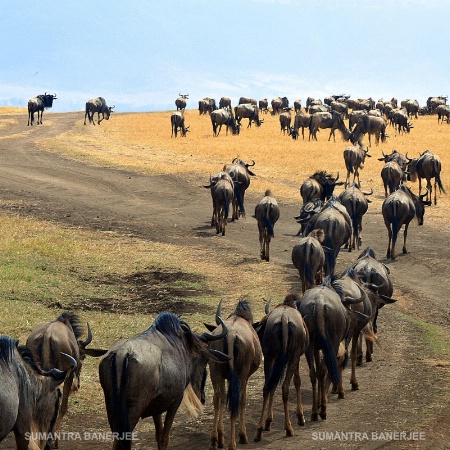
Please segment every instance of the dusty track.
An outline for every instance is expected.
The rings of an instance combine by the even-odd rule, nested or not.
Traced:
[[[244,448],[288,449],[339,448],[448,448],[450,409],[449,404],[439,404],[444,391],[448,399],[449,362],[425,357],[421,330],[408,317],[416,317],[449,330],[450,288],[447,277],[450,272],[450,250],[446,245],[450,240],[450,231],[430,228],[425,217],[425,225],[420,228],[413,226],[408,237],[410,254],[399,256],[395,262],[385,261],[390,266],[398,304],[382,309],[379,328],[382,348],[376,349],[374,362],[357,369],[361,391],[347,391],[346,399],[338,400],[331,396],[327,422],[310,423],[310,383],[302,360],[303,398],[307,423],[304,428],[295,426],[297,436],[289,440],[283,436],[281,411],[278,405],[272,431],[264,434],[261,443],[253,443],[254,425],[259,414],[262,371],[255,377],[249,403],[248,426],[250,444]],[[254,259],[258,249],[256,226],[251,218],[229,225],[227,236],[220,239],[214,236],[208,224],[211,211],[209,192],[198,187],[205,179],[169,176],[144,176],[129,172],[89,166],[42,151],[33,144],[36,139],[55,136],[76,126],[79,114],[51,114],[51,123],[32,128],[12,121],[0,128],[0,196],[20,214],[86,228],[110,230],[151,240],[205,248],[218,254],[232,242],[243,259]],[[296,223],[291,219],[297,213],[298,205],[280,203],[282,217],[276,227],[276,236],[271,245],[271,260],[285,270],[287,283],[297,283],[290,262],[290,253],[295,242]],[[186,423],[180,415],[173,429],[170,448],[182,449],[207,448],[212,409],[208,404],[204,414],[194,423]],[[365,242],[374,248],[379,258],[385,257],[386,232],[379,213],[368,210],[364,225]],[[425,441],[403,442],[372,439],[372,432],[380,433],[386,431],[425,432]],[[106,417],[71,417],[70,431],[83,432],[88,422],[91,430],[106,429]],[[110,448],[107,443],[67,441],[60,444],[61,449]],[[347,441],[320,440],[323,436],[315,432],[359,432],[362,441],[346,433]],[[145,439],[154,444],[153,431],[142,431],[135,448],[150,448]],[[346,267],[355,260],[357,254],[344,252],[339,255],[338,269]],[[257,199],[250,191],[247,202],[253,206]],[[10,437],[3,448],[13,448]],[[348,390],[349,372],[345,376],[345,386]]]

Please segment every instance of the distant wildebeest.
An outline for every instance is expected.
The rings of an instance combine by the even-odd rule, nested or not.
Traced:
[[[349,185],[350,181],[350,174],[353,174],[353,183],[357,178],[358,182],[358,186],[360,186],[359,170],[364,168],[365,157],[369,157],[373,156],[369,154],[369,148],[365,149],[357,142],[355,145],[349,146],[344,149],[343,155],[347,172],[345,184],[345,188]]]
[[[258,105],[261,113],[263,113],[267,114],[269,110],[268,107],[268,102],[267,98],[266,98],[259,100]]]
[[[105,99],[101,97],[97,97],[89,100],[86,102],[85,111],[85,116],[84,125],[86,125],[86,117],[88,117],[89,122],[95,125],[94,114],[97,113],[97,123],[100,124],[102,120],[109,120],[112,110],[115,106],[108,107]],[[100,120],[100,114],[102,114],[102,118]]]
[[[294,126],[292,127],[290,132],[293,139],[298,139],[299,131],[300,127],[302,130],[302,137],[304,141],[304,129],[307,128],[309,129],[309,125],[311,117],[311,115],[307,113],[305,113],[299,112],[301,113],[297,113],[294,119]]]
[[[333,137],[335,142],[335,130],[338,129],[342,134],[345,141],[349,140],[350,136],[350,132],[345,125],[343,118],[341,114],[335,111],[329,112],[318,112],[311,115],[310,123],[309,128],[310,133],[309,138],[310,140],[312,138],[317,141],[317,132],[320,129],[325,129],[329,128],[331,129],[328,141]]]
[[[256,106],[257,105],[257,101],[255,99],[251,98],[244,97],[240,97],[238,104],[238,105],[245,104],[251,104]]]
[[[233,215],[232,220],[238,220],[240,214],[245,218],[245,212],[244,201],[245,193],[250,184],[251,176],[255,176],[255,173],[248,168],[255,165],[255,161],[252,160],[252,164],[246,163],[242,160],[238,158],[234,158],[231,164],[224,165],[223,170],[228,173],[235,184],[234,189]]]
[[[373,190],[370,192],[365,192],[361,191],[359,184],[354,182],[344,190],[338,197],[347,210],[352,222],[352,236],[351,245],[352,249],[359,249],[362,242],[361,236],[362,230],[362,221],[363,215],[367,212],[369,200],[365,197],[373,194]]]
[[[220,234],[225,235],[226,228],[230,207],[232,207],[234,199],[234,183],[229,174],[225,172],[220,172],[213,177],[210,177],[210,184],[203,187],[210,188],[213,206],[213,211],[211,225],[216,227],[216,234]]]
[[[92,342],[92,333],[88,322],[87,327],[87,337],[84,341],[81,338],[84,332],[84,325],[78,315],[71,312],[64,312],[51,322],[40,323],[35,326],[30,333],[27,339],[26,345],[32,354],[34,359],[42,369],[49,370],[56,368],[62,371],[67,371],[71,366],[71,361],[61,354],[69,355],[76,360],[76,369],[69,371],[64,381],[60,410],[54,427],[54,431],[57,436],[62,420],[67,412],[68,406],[68,399],[71,392],[76,392],[80,386],[80,375],[83,362],[86,356],[98,357],[104,355],[107,350],[86,348]]]
[[[369,115],[365,114],[360,117],[356,125],[351,134],[350,140],[355,145],[358,141],[362,146],[362,139],[365,134],[369,134],[369,146],[371,146],[371,135],[375,135],[376,146],[377,144],[378,146],[380,138],[383,144],[386,140],[387,136],[386,131],[386,121],[382,118]]]
[[[413,117],[417,119],[418,117],[419,108],[419,104],[417,100],[407,100],[405,104],[405,107],[407,111],[408,117]]]
[[[444,118],[446,119],[447,123],[450,123],[449,119],[450,117],[450,106],[444,105],[439,105],[435,110],[436,113],[438,117],[438,124],[444,122]]]
[[[325,170],[317,171],[301,184],[300,193],[304,204],[305,204],[316,199],[320,199],[324,201],[330,198],[332,195],[336,186],[344,185],[344,182],[338,182],[339,178],[339,171],[335,178]]]
[[[262,351],[258,336],[253,327],[253,316],[250,306],[247,301],[239,301],[235,310],[225,321],[225,325],[219,325],[214,331],[208,326],[213,335],[221,333],[224,326],[226,326],[228,333],[226,338],[214,341],[210,347],[225,354],[230,358],[227,364],[219,364],[212,360],[209,362],[210,370],[210,376],[214,391],[213,401],[214,407],[214,418],[209,449],[223,448],[225,439],[223,420],[225,406],[226,402],[230,413],[230,435],[228,449],[236,450],[236,422],[239,418],[239,443],[244,444],[248,443],[245,412],[247,400],[247,385],[250,377],[260,366],[262,359]],[[228,390],[226,390],[226,382],[228,382]]]
[[[436,206],[437,200],[437,187],[439,187],[439,191],[445,194],[446,192],[444,188],[440,177],[441,167],[441,161],[439,156],[432,154],[428,149],[421,154],[419,158],[410,158],[406,157],[408,160],[407,168],[408,176],[408,180],[415,182],[418,178],[419,184],[419,194],[421,191],[421,180],[424,178],[427,182],[426,189],[427,187],[427,193],[426,200],[431,203],[433,187],[432,188],[431,179],[434,178],[434,203]]]
[[[342,205],[337,197],[333,195],[324,205],[322,209],[318,214],[314,215],[306,225],[304,232],[307,235],[311,231],[315,229],[320,228],[324,230],[324,245],[329,249],[325,254],[325,276],[333,275],[335,268],[336,260],[341,248],[344,244],[348,244],[351,237],[352,222],[346,208]],[[349,251],[351,251],[351,245],[348,245]]]
[[[331,109],[338,112],[342,114],[343,118],[347,119],[348,117],[348,105],[345,103],[334,100],[330,104]]]
[[[359,256],[357,260],[352,267],[353,271],[363,283],[372,305],[371,327],[376,335],[378,329],[377,324],[378,310],[386,304],[396,302],[392,299],[393,289],[393,284],[390,278],[390,270],[386,265],[378,261],[374,251],[368,246]],[[366,339],[366,362],[372,361],[373,345],[373,339]],[[357,362],[360,366],[362,362],[362,342],[358,347],[358,355]]]
[[[251,127],[252,122],[256,122],[255,123],[258,128],[265,120],[259,118],[259,108],[255,105],[247,103],[248,104],[240,104],[235,107],[235,118],[239,125],[243,118],[248,118],[249,122],[247,128]]]
[[[180,110],[180,111],[173,112],[171,115],[171,136],[172,138],[174,134],[176,138],[179,130],[180,131],[180,135],[184,138],[189,130],[189,126],[185,127],[185,121],[184,110]]]
[[[207,97],[203,99],[202,99],[198,102],[199,106],[199,113],[200,115],[204,115],[208,113],[210,114],[213,111],[217,109],[215,99]]]
[[[212,111],[210,115],[213,129],[214,136],[219,136],[220,130],[221,132],[222,125],[226,125],[226,134],[228,134],[228,128],[231,127],[233,135],[239,134],[240,130],[240,125],[237,124],[230,108],[226,107],[227,108],[220,108],[214,111]]]
[[[308,364],[313,393],[311,417],[311,421],[318,421],[318,414],[324,420],[326,419],[329,387],[331,381],[336,387],[341,384],[341,375],[337,357],[340,344],[346,338],[349,327],[348,314],[337,293],[327,284],[309,289],[304,293],[297,306],[305,321],[309,334],[309,343],[305,353]],[[343,392],[339,392],[342,397]]]
[[[385,224],[388,231],[388,247],[386,257],[395,260],[395,247],[398,234],[402,226],[405,225],[404,234],[404,238],[403,253],[407,253],[406,244],[407,233],[409,224],[413,218],[417,218],[419,226],[423,224],[425,206],[429,206],[432,202],[428,201],[424,201],[423,198],[427,197],[427,193],[417,196],[408,188],[405,185],[401,184],[398,189],[387,197],[382,204],[382,212]]]
[[[321,229],[311,230],[308,236],[302,238],[294,246],[291,255],[291,257],[294,267],[298,270],[302,285],[302,293],[311,288],[316,284],[321,284],[323,279],[323,269],[325,262],[325,254],[322,245],[325,238],[324,231]]]
[[[349,122],[349,129],[351,132],[353,128],[357,123],[360,117],[369,113],[365,110],[354,110],[356,111],[352,111],[348,116]]]
[[[321,211],[323,207],[324,202],[319,198],[314,200],[306,202],[301,207],[298,216],[294,217],[297,222],[301,224],[300,228],[296,235],[296,236],[303,235],[304,230],[305,226],[313,216]]]
[[[385,197],[389,196],[388,195],[388,189],[390,194],[397,190],[404,176],[402,169],[396,161],[390,161],[386,162],[381,171],[381,177],[384,185]]]
[[[312,105],[307,109],[307,113],[312,114],[319,112],[331,112],[331,107],[328,105],[321,104],[319,105]]]
[[[76,361],[71,356],[66,355],[69,365],[68,369],[64,371],[54,368],[44,371],[33,358],[31,352],[24,346],[18,346],[18,341],[8,336],[0,336],[0,443],[12,430],[15,434],[16,448],[20,450],[33,449],[39,450],[50,449],[53,444],[54,428],[58,413],[61,393],[58,387],[63,382],[70,371],[76,370]]]
[[[406,108],[401,108],[403,109],[398,109],[393,111],[390,117],[391,118],[391,122],[394,127],[395,131],[399,134],[404,133],[409,133],[414,126],[408,119],[408,114]]]
[[[311,106],[316,105],[321,105],[323,104],[321,100],[319,99],[315,99],[311,97],[308,97],[306,101],[306,103],[305,108],[307,112]]]
[[[272,115],[280,114],[283,110],[284,108],[288,108],[289,106],[289,102],[287,98],[288,97],[277,97],[273,99],[272,99],[271,103],[272,109]]]
[[[447,96],[439,96],[437,97],[429,97],[427,100],[427,105],[429,113],[429,114],[433,114],[436,113],[436,108],[440,105],[446,105],[447,101]]]
[[[179,97],[177,98],[175,102],[176,108],[178,110],[182,110],[186,108],[186,100],[188,99],[189,95],[190,94],[183,94],[179,93]]]
[[[219,101],[219,109],[222,108],[230,108],[231,110],[231,99],[226,97],[221,97]]]
[[[299,100],[295,100],[294,103],[294,108],[295,114],[297,114],[301,112],[301,101]]]
[[[279,116],[280,125],[281,131],[284,135],[285,134],[287,130],[288,135],[290,135],[290,129],[292,118],[290,109],[287,109],[282,112]]]
[[[394,161],[398,163],[398,164],[404,173],[406,171],[407,167],[408,160],[405,155],[397,151],[397,150],[393,149],[390,154],[385,154],[382,150],[382,153],[383,157],[377,159],[380,161],[384,161],[386,163],[392,161]]]
[[[269,262],[269,249],[271,238],[274,238],[274,227],[280,215],[279,207],[276,200],[272,195],[271,190],[266,190],[264,196],[255,207],[255,212],[253,217],[257,220],[259,234],[260,250],[260,258]]]
[[[195,414],[201,407],[200,401],[204,401],[204,382],[206,375],[206,365],[209,359],[224,363],[228,358],[225,354],[209,349],[214,340],[221,339],[227,334],[227,329],[220,317],[216,318],[222,325],[221,332],[214,335],[207,333],[198,336],[192,332],[188,324],[171,312],[163,312],[156,317],[150,328],[134,337],[121,340],[114,344],[99,364],[99,378],[104,394],[108,420],[114,439],[113,448],[117,450],[131,449],[132,433],[140,418],[153,417],[158,450],[166,450],[169,442],[169,434],[177,411],[182,402]],[[161,417],[165,413],[164,425]]]
[[[259,423],[254,440],[260,442],[263,430],[270,431],[273,414],[273,399],[277,386],[282,383],[282,396],[284,407],[284,428],[288,437],[294,436],[294,432],[289,415],[289,390],[292,377],[294,378],[294,384],[296,391],[296,408],[297,424],[303,426],[305,421],[300,392],[301,382],[299,368],[300,358],[305,352],[309,342],[309,335],[304,321],[295,304],[300,299],[295,295],[288,295],[282,304],[277,306],[261,320],[257,326],[257,331],[261,344],[264,357],[264,375],[265,379],[263,391],[263,403]]]
[[[44,93],[46,94],[36,96],[28,101],[28,125],[33,125],[34,119],[34,113],[37,112],[37,124],[42,124],[42,117],[44,108],[52,108],[53,100],[57,99],[56,94],[50,94]]]

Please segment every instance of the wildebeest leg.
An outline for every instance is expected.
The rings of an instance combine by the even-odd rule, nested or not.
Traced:
[[[264,429],[266,431],[270,431],[271,427],[271,423],[273,422],[273,401],[275,392],[275,388],[269,395],[268,406]]]
[[[391,226],[388,220],[385,220],[385,225],[388,231],[388,246],[386,256],[386,258],[389,258],[391,255],[391,247],[392,233]]]
[[[319,403],[318,407],[320,416],[322,420],[326,420],[327,411],[327,399],[326,393],[328,392],[329,384],[328,379],[327,372],[324,359],[319,361],[318,380],[318,399]]]
[[[224,406],[226,402],[225,389],[225,380],[220,378],[219,384],[215,385],[214,388],[213,402],[214,406],[214,414],[213,427],[211,432],[210,441],[210,450],[216,450],[219,448],[223,448],[224,444],[224,437],[223,414]]]
[[[241,379],[241,392],[240,407],[239,418],[240,422],[239,437],[239,444],[247,444],[248,440],[246,428],[246,421],[245,414],[247,398],[247,387],[248,375],[243,377],[245,379]],[[233,450],[236,448],[234,446]]]
[[[309,367],[309,371],[313,394],[312,403],[311,417],[311,421],[318,421],[318,408],[317,387],[317,379],[316,364],[316,360],[320,365],[320,355],[318,351],[314,351],[314,355],[311,350],[307,350],[305,354]]]
[[[305,425],[304,411],[303,410],[301,399],[301,379],[299,369],[299,361],[298,364],[294,364],[294,384],[296,391],[296,398],[297,404],[296,408],[297,422],[298,425],[303,426]]]
[[[42,117],[43,111],[40,112],[38,109],[38,117],[37,124],[42,124]]]
[[[289,416],[289,392],[290,382],[292,378],[293,374],[292,367],[288,367],[282,387],[282,397],[284,408],[284,428],[286,432],[286,437],[290,437],[294,436],[294,430],[291,423]],[[298,403],[297,405],[297,417],[298,415]]]
[[[406,223],[405,226],[404,235],[404,239],[403,248],[402,250],[405,255],[407,253],[406,244],[407,234],[409,223]]]
[[[18,450],[39,449],[38,445],[32,440],[30,438],[26,439],[26,437],[19,434],[15,432],[15,436],[16,448]]]
[[[271,238],[270,237],[267,229],[265,227],[264,232],[264,246],[265,260],[268,261],[269,261],[269,247]]]
[[[163,429],[159,436],[158,443],[158,450],[167,450],[169,442],[169,436],[176,413],[180,404],[181,404],[182,399],[181,397],[179,401],[175,404],[167,411],[165,416]]]
[[[159,444],[162,434],[163,430],[163,426],[162,415],[160,414],[158,415],[153,416],[153,419],[155,427],[155,439],[159,449]]]
[[[358,343],[359,339],[360,331],[356,330],[353,333],[352,339],[351,356],[351,363],[352,365],[351,370],[351,374],[350,383],[352,387],[352,390],[358,390],[359,388],[356,376],[356,370],[358,347]]]
[[[259,423],[254,439],[255,442],[259,442],[261,439],[263,430],[265,429],[264,426],[264,413],[266,409],[269,399],[271,393],[268,393],[264,392],[263,397],[263,401],[261,413]],[[270,414],[270,410],[268,410],[268,415]],[[266,422],[267,424],[267,419]],[[269,428],[270,430],[270,425]]]
[[[263,261],[265,259],[265,255],[264,250],[265,250],[264,245],[264,227],[258,222],[259,235],[260,251],[260,257]]]
[[[361,366],[362,364],[363,353],[362,348],[362,344],[363,338],[362,334],[360,334],[358,339],[357,352],[357,357],[356,362],[357,366]]]
[[[66,415],[68,408],[68,398],[70,394],[72,387],[75,374],[72,370],[66,377],[63,387],[63,391],[60,408],[58,414],[54,427],[53,431],[56,437],[54,444],[54,448],[59,448],[58,438],[57,438],[61,423],[62,419]]]

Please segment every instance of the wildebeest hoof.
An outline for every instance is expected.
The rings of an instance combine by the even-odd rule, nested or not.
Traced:
[[[359,390],[359,386],[358,383],[354,383],[356,384],[352,384],[352,390],[354,391]]]
[[[311,416],[311,421],[318,421],[318,414],[316,413],[312,413]]]
[[[297,424],[301,426],[304,426],[305,424],[305,420],[304,415],[299,415],[297,418]]]
[[[256,434],[254,438],[254,441],[257,442],[261,441],[262,433],[262,428],[258,428],[256,432]]]
[[[345,393],[343,392],[339,392],[338,394],[338,398],[340,399],[344,399],[345,397]]]
[[[265,422],[264,432],[265,431],[269,431],[271,430],[271,426],[272,420],[268,419]]]
[[[239,438],[239,443],[242,444],[248,444],[248,439],[246,435],[240,435]]]
[[[322,412],[321,411],[320,416],[322,420],[326,420],[326,416],[327,416],[326,412]]]
[[[293,428],[292,427],[287,429],[286,430],[286,437],[293,437],[295,435],[294,432]]]

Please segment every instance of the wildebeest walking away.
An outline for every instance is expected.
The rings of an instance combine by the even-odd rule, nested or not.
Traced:
[[[343,153],[345,163],[347,171],[347,175],[345,183],[345,189],[350,183],[350,174],[354,173],[353,174],[353,183],[357,178],[359,187],[360,185],[359,170],[364,168],[365,157],[372,157],[368,153],[369,149],[363,149],[361,145],[357,143],[358,144],[346,147]]]
[[[182,137],[186,137],[186,135],[189,130],[189,126],[185,127],[185,121],[184,110],[180,110],[182,111],[177,111],[172,113],[171,118],[171,129],[172,131],[171,136],[172,138],[174,134],[176,138],[178,133],[179,132]]]
[[[50,94],[44,93],[46,94],[36,96],[28,101],[28,125],[33,125],[34,117],[34,113],[37,112],[37,124],[42,124],[42,117],[44,108],[52,108],[53,100],[57,99],[56,94]]]
[[[260,255],[263,260],[269,261],[269,249],[271,238],[274,237],[274,227],[280,215],[280,211],[277,203],[270,190],[266,190],[265,195],[255,207],[255,211],[254,218],[256,218],[258,225],[260,248]]]
[[[214,111],[212,111],[210,115],[213,129],[214,136],[219,136],[220,130],[221,132],[222,125],[226,125],[226,134],[228,134],[228,128],[231,127],[233,135],[239,134],[240,130],[240,125],[237,124],[230,108],[226,107],[227,108],[220,108]]]
[[[106,104],[106,100],[102,97],[99,97],[88,100],[86,103],[85,112],[85,116],[84,125],[86,125],[86,117],[88,117],[90,123],[95,124],[94,118],[94,114],[97,113],[97,121],[100,126],[101,120],[109,120],[112,111],[115,107],[114,105],[110,107]],[[102,118],[100,120],[100,114],[102,114]]]
[[[169,442],[169,435],[175,415],[182,402],[195,414],[200,408],[200,399],[204,399],[204,385],[206,365],[210,358],[218,362],[226,362],[228,357],[217,351],[210,349],[210,343],[215,340],[221,340],[227,333],[227,329],[220,317],[215,318],[222,324],[221,332],[214,335],[207,333],[200,335],[194,334],[186,322],[170,312],[163,312],[157,316],[150,328],[134,337],[122,340],[113,345],[100,363],[99,368],[100,381],[104,394],[108,420],[111,430],[115,435],[114,450],[131,450],[131,434],[140,419],[152,417],[155,425],[155,432],[158,450],[166,450]],[[163,426],[162,414],[166,413]]]
[[[178,98],[176,99],[175,103],[177,110],[182,110],[186,108],[186,101],[188,98],[189,94],[182,94],[180,93]]]
[[[255,325],[261,344],[264,357],[264,371],[265,381],[263,391],[263,402],[259,424],[254,440],[260,442],[263,430],[270,431],[273,414],[273,402],[275,391],[278,385],[282,383],[282,396],[284,407],[284,428],[288,437],[294,436],[294,431],[289,416],[289,390],[292,377],[294,378],[294,384],[296,391],[296,408],[297,424],[303,426],[305,421],[300,392],[301,381],[299,371],[300,357],[304,354],[309,341],[308,331],[300,313],[296,308],[296,302],[299,298],[294,295],[288,295],[283,303],[274,308],[270,313],[266,311],[266,315],[259,324]],[[267,409],[266,420],[264,415]]]

